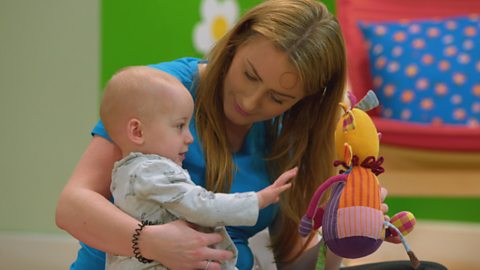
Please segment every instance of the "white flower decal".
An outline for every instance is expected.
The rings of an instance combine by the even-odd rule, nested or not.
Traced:
[[[203,0],[201,4],[201,21],[194,27],[193,40],[195,49],[202,53],[206,53],[210,50],[214,43],[220,39],[228,30],[232,28],[238,17],[239,11],[238,3],[234,0]]]

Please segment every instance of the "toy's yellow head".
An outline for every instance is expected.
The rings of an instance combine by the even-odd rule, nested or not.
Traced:
[[[351,107],[343,103],[339,103],[344,111],[337,125],[335,133],[335,140],[338,159],[349,164],[354,155],[358,157],[361,162],[370,156],[376,158],[379,156],[379,135],[373,122],[369,115],[365,112],[377,106],[378,104],[378,100],[373,92],[369,91],[365,97],[357,104],[354,104],[355,100],[353,96],[349,96],[352,104]]]

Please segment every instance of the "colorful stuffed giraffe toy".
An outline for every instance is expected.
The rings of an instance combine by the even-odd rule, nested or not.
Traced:
[[[373,122],[366,111],[378,106],[378,100],[373,91],[369,91],[360,102],[356,103],[356,98],[349,92],[349,97],[352,107],[340,102],[343,113],[335,132],[336,149],[339,160],[335,161],[334,166],[342,166],[341,174],[331,177],[319,186],[311,200],[306,214],[302,218],[299,230],[300,234],[305,237],[321,226],[324,240],[327,247],[337,255],[346,258],[359,258],[374,253],[380,246],[387,235],[399,235],[414,268],[419,267],[419,262],[407,244],[404,236],[410,232],[415,224],[415,217],[409,212],[400,212],[387,221],[381,209],[380,185],[377,176],[385,171],[382,167],[383,157],[379,157],[379,134]],[[324,209],[320,204],[321,197],[331,186],[332,189]]]

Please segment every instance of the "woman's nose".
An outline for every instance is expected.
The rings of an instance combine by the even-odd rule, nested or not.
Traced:
[[[243,102],[243,108],[245,111],[249,113],[255,110],[259,105],[261,101],[262,96],[262,92],[261,89],[255,89],[253,92],[248,95],[245,96]]]

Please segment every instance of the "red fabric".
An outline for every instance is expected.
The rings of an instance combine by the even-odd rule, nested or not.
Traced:
[[[440,18],[452,16],[466,15],[474,13],[480,13],[480,1],[476,0],[337,0],[337,16],[341,25],[346,44],[348,64],[348,74],[352,90],[357,98],[362,98],[368,90],[373,88],[369,65],[368,52],[362,35],[358,26],[358,21],[374,22],[385,21],[396,21],[404,19]],[[379,119],[377,110],[373,117],[379,131],[383,134],[382,143],[411,147],[441,150],[470,151],[480,151],[480,128],[470,128],[458,126],[448,126],[440,127],[416,124],[391,120]]]
[[[379,117],[372,117],[379,132],[382,133],[381,142],[383,143],[408,147],[435,150],[444,150],[468,152],[476,152],[480,151],[480,128],[467,128],[460,126],[431,126],[427,125],[410,123],[402,121],[397,121],[389,119],[383,119]]]

